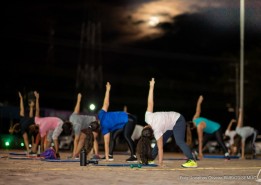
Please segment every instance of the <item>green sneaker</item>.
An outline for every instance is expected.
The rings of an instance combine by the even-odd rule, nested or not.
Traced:
[[[185,168],[196,168],[197,166],[197,164],[194,160],[190,159],[186,161],[187,162],[181,165],[181,166]]]

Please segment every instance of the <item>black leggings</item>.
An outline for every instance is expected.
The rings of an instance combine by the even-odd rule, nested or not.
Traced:
[[[134,142],[131,137],[133,132],[135,128],[136,123],[136,119],[134,115],[128,114],[128,121],[123,128],[113,131],[111,134],[110,150],[109,155],[113,155],[113,152],[115,148],[116,142],[117,137],[122,133],[123,133],[124,138],[126,141],[130,150],[132,156],[136,154],[136,147]]]
[[[228,151],[227,147],[226,147],[223,139],[222,134],[221,128],[220,127],[217,131],[211,134],[204,133],[202,148],[204,148],[204,147],[207,143],[208,141],[214,137],[215,137],[218,143],[221,147],[224,153],[227,153]]]

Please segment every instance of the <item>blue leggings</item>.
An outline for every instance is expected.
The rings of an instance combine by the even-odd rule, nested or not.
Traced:
[[[173,134],[176,142],[176,143],[182,151],[187,158],[190,159],[194,159],[192,153],[192,152],[188,145],[186,144],[185,139],[186,127],[186,123],[185,119],[181,114],[173,128],[173,130],[169,130],[164,133],[163,136],[163,146],[164,146],[169,138],[170,138]],[[152,151],[152,158],[154,159],[157,157],[158,153],[158,148],[156,144]]]

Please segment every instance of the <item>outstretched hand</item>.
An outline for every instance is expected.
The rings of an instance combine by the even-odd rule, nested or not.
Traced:
[[[154,78],[152,78],[150,82],[150,86],[154,86],[155,82]]]
[[[20,92],[19,90],[18,92],[19,98],[22,99],[23,98],[21,93]]]
[[[77,99],[81,99],[82,96],[80,92],[79,94],[78,92]]]
[[[34,91],[34,94],[37,99],[39,99],[39,93],[36,91]]]
[[[107,90],[110,90],[111,86],[109,82],[107,82],[106,87]]]
[[[203,98],[204,99],[202,95],[200,95],[198,100],[200,103],[203,102]]]

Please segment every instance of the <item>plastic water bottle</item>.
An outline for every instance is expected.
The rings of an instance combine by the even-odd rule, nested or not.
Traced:
[[[87,160],[86,157],[87,157],[86,150],[85,148],[82,148],[80,155],[80,166],[86,166],[87,161],[85,160]]]

